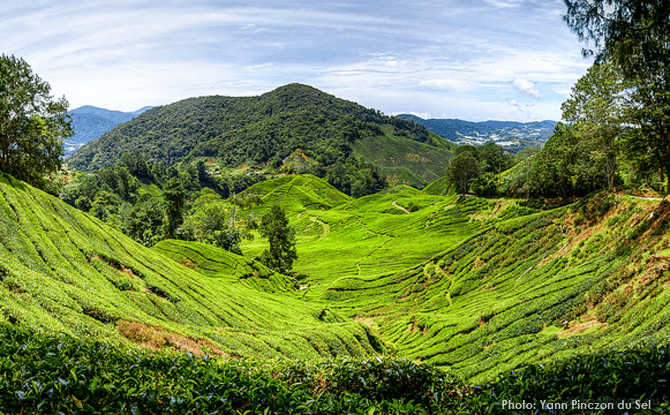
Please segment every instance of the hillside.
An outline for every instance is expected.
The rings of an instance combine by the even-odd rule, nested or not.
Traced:
[[[111,130],[118,125],[128,121],[139,115],[152,107],[144,107],[138,111],[130,112],[113,111],[91,106],[83,106],[68,112],[72,117],[72,123],[75,135],[67,139],[64,146],[65,157],[69,157],[85,144],[99,137],[103,134]]]
[[[69,160],[69,166],[86,171],[112,166],[124,152],[141,152],[150,162],[161,161],[167,166],[198,159],[205,159],[215,162],[221,167],[231,168],[246,165],[258,168],[281,165],[297,152],[310,161],[326,168],[343,163],[352,156],[364,156],[367,162],[373,162],[386,175],[398,174],[398,169],[402,170],[401,179],[412,184],[421,186],[443,175],[451,154],[449,144],[420,125],[397,118],[385,116],[377,111],[335,97],[305,85],[290,84],[257,97],[230,97],[216,96],[193,98],[149,110],[131,121],[118,127],[85,146]],[[370,154],[369,147],[380,150],[379,158]],[[429,159],[428,163],[422,163],[423,158]],[[398,158],[395,154],[407,155]]]
[[[335,355],[368,355],[380,351],[372,332],[365,326],[350,319],[334,319],[331,323],[322,321],[323,305],[300,301],[291,278],[275,274],[250,260],[229,254],[223,255],[203,246],[164,242],[153,251],[134,242],[116,230],[48,195],[2,174],[0,182],[0,326],[20,328],[35,333],[62,335],[75,339],[95,340],[127,347],[133,345],[151,349],[168,348],[200,355],[309,358]],[[214,259],[219,265],[208,271],[200,258],[181,263],[174,256],[174,245],[182,255],[192,249],[199,252],[202,258]]]
[[[610,351],[666,344],[670,328],[668,260],[670,256],[670,202],[638,199],[630,196],[598,195],[575,204],[549,211],[537,211],[512,200],[460,199],[455,195],[432,185],[422,193],[410,188],[399,187],[337,205],[325,210],[291,202],[302,178],[296,178],[290,192],[281,200],[259,190],[268,206],[279,201],[289,212],[297,232],[299,258],[294,267],[301,275],[300,284],[309,287],[303,295],[312,301],[325,302],[340,315],[368,322],[400,355],[439,365],[458,375],[482,382],[529,362],[547,362],[600,350]],[[261,240],[243,243],[243,250],[253,256],[263,248]],[[265,189],[271,188],[273,181],[262,183]],[[290,183],[284,177],[281,188]]]
[[[257,408],[282,407],[281,402],[263,400],[280,392],[293,407],[327,405],[332,414],[387,398],[387,413],[420,413],[432,404],[442,411],[478,413],[506,396],[522,399],[585,397],[585,389],[565,389],[566,376],[597,376],[594,385],[612,398],[639,399],[644,396],[667,396],[667,349],[670,332],[670,233],[670,202],[601,193],[553,210],[537,211],[515,200],[460,197],[439,181],[421,191],[402,185],[353,200],[322,180],[310,175],[286,176],[259,183],[246,190],[263,200],[253,208],[259,215],[275,204],[283,205],[296,231],[299,256],[294,277],[277,274],[251,259],[268,243],[261,238],[243,243],[245,258],[198,242],[165,240],[151,249],[138,245],[114,229],[44,193],[4,175],[0,179],[0,311],[2,350],[13,350],[1,370],[22,361],[22,367],[12,379],[12,394],[0,389],[19,409],[29,395],[43,401],[59,395],[54,391],[25,389],[36,358],[41,367],[85,359],[87,367],[105,368],[101,375],[126,397],[113,399],[118,411],[128,411],[127,398],[149,411],[171,405],[248,408],[248,399],[259,399]],[[130,375],[139,363],[153,374],[142,381],[162,391],[160,397],[134,387]],[[79,375],[96,391],[96,380],[67,370],[49,374],[53,382],[76,382]],[[204,389],[194,379],[222,377],[222,373],[235,378]],[[190,357],[181,359],[173,354],[138,355],[136,350],[187,352]],[[214,390],[220,396],[245,396],[237,400],[208,403]],[[105,402],[104,392],[90,392],[90,402]],[[380,354],[431,364],[418,366],[404,360],[381,359]],[[372,360],[323,362],[323,358],[368,358]],[[630,370],[642,370],[643,375],[630,380]],[[65,393],[67,405],[79,405]],[[188,393],[197,393],[198,402],[188,399]],[[529,362],[546,365],[523,369]],[[220,356],[209,367],[208,356]],[[35,347],[46,357],[32,356]],[[183,396],[172,389],[192,390]],[[388,405],[400,395],[405,400]],[[599,366],[604,358],[613,365]],[[432,364],[445,372],[433,372]]]
[[[468,379],[486,380],[528,362],[546,362],[574,355],[667,343],[669,327],[668,277],[670,202],[600,194],[575,204],[548,211],[537,211],[510,200],[462,199],[438,183],[421,192],[403,185],[353,200],[321,179],[308,176],[286,176],[253,185],[247,192],[260,196],[262,203],[254,208],[258,216],[275,204],[284,206],[296,231],[299,258],[294,265],[298,280],[276,274],[251,259],[267,247],[262,237],[242,243],[244,258],[201,243],[165,240],[151,250],[137,244],[114,229],[52,197],[3,175],[1,183],[0,216],[1,323],[27,328],[37,332],[59,332],[75,338],[104,339],[118,344],[173,348],[201,353],[216,351],[226,355],[310,357],[344,355],[364,356],[381,351],[380,343],[398,355],[436,364]]]
[[[471,122],[455,119],[424,119],[410,114],[400,114],[399,118],[411,120],[424,126],[430,131],[458,145],[468,144],[473,145],[480,145],[490,142],[494,142],[508,151],[515,152],[531,147],[542,147],[552,134],[557,123],[553,121],[529,122],[495,121]]]

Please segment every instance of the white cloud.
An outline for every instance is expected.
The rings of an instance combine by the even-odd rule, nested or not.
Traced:
[[[580,57],[581,46],[559,17],[564,7],[562,0],[489,0],[476,2],[426,0],[417,6],[408,0],[389,2],[313,2],[297,0],[282,4],[256,0],[216,2],[211,0],[160,2],[117,0],[76,0],[65,2],[38,0],[27,2],[0,3],[0,51],[26,58],[35,72],[52,85],[55,96],[65,95],[74,107],[87,104],[128,111],[199,95],[257,95],[293,81],[309,84],[327,92],[389,113],[412,111],[417,114],[446,114],[446,118],[478,119],[531,117],[509,105],[510,85],[522,95],[538,99],[543,97],[539,84],[557,86],[547,87],[541,105],[532,108],[548,116],[557,112],[560,104],[552,90],[567,91],[590,65]]]
[[[505,1],[501,0],[486,0],[487,3],[495,7],[500,8],[512,8],[520,6],[521,0],[509,0]]]
[[[523,95],[532,98],[539,100],[542,99],[541,89],[539,85],[524,79],[516,78],[512,83],[513,88]]]
[[[471,89],[471,85],[467,81],[459,79],[432,79],[419,82],[419,85],[435,89],[443,90],[460,91],[466,91]]]

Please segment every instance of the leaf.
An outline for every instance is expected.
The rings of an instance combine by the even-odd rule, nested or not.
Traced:
[[[78,409],[83,409],[83,404],[80,400],[73,396],[71,397]]]

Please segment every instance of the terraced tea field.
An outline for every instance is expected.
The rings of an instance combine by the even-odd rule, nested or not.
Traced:
[[[625,196],[596,196],[577,204],[541,213],[512,201],[469,198],[459,201],[455,195],[436,196],[401,187],[384,193],[342,202],[325,211],[286,205],[299,236],[297,271],[304,275],[299,283],[310,286],[303,295],[310,302],[321,303],[345,318],[364,322],[376,330],[393,353],[438,365],[455,374],[482,382],[528,362],[546,362],[600,350],[616,350],[668,343],[668,259],[670,255],[668,231],[669,201],[647,201]],[[263,241],[257,240],[243,247],[248,252],[259,252]],[[414,213],[397,208],[414,205]],[[293,200],[288,187],[284,200]]]
[[[288,176],[256,185],[247,191],[259,195],[264,202],[255,208],[259,216],[278,202],[286,208],[297,233],[299,259],[295,265],[297,279],[273,272],[252,259],[266,247],[262,237],[243,244],[244,258],[197,242],[165,241],[148,250],[107,225],[5,175],[0,182],[0,324],[42,334],[55,334],[147,350],[169,349],[199,355],[265,358],[320,359],[338,356],[367,357],[383,354],[428,362],[469,381],[486,382],[525,363],[554,361],[571,356],[668,344],[668,274],[670,202],[613,195],[595,195],[576,204],[549,211],[538,212],[511,200],[461,199],[437,181],[423,192],[403,186],[353,200],[313,176]]]
[[[139,245],[118,231],[48,195],[6,176],[1,176],[0,184],[0,325],[19,327],[35,333],[49,333],[125,346],[136,345],[146,349],[170,348],[198,355],[311,358],[337,355],[364,356],[381,351],[370,329],[354,321],[338,321],[335,325],[322,321],[323,306],[298,300],[292,279],[272,272],[251,260],[220,252],[213,255],[221,269],[207,270],[206,259],[212,257],[209,246],[197,246],[200,273],[174,253],[187,250],[177,242],[161,244],[155,251]]]

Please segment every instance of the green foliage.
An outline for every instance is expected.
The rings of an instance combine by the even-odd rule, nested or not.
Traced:
[[[390,414],[465,413],[499,414],[510,413],[510,403],[531,405],[540,413],[582,414],[585,409],[571,405],[573,400],[583,404],[612,405],[612,409],[598,412],[615,413],[628,411],[641,414],[662,413],[668,410],[668,382],[669,352],[667,348],[651,348],[580,356],[546,365],[526,365],[518,370],[502,374],[492,382],[484,385],[467,384],[447,375],[430,365],[420,365],[404,359],[378,358],[364,360],[304,361],[238,361],[182,354],[127,352],[102,344],[39,336],[6,327],[0,334],[0,374],[5,380],[0,387],[0,410],[7,413],[44,414],[135,413],[200,414],[204,413],[351,414],[385,413]],[[567,406],[550,408],[551,404]]]
[[[564,199],[577,196],[583,196],[596,190],[606,187],[611,176],[604,174],[604,170],[600,164],[594,162],[590,150],[584,148],[588,145],[596,145],[592,142],[585,143],[585,136],[579,127],[572,127],[559,123],[556,127],[555,132],[545,145],[541,152],[521,163],[505,175],[502,186],[503,192],[511,196],[525,195],[529,197],[560,197]]]
[[[295,236],[295,230],[289,226],[288,219],[283,209],[279,205],[274,205],[269,212],[262,217],[259,225],[259,229],[262,236],[268,238],[269,248],[262,253],[261,262],[270,268],[282,273],[287,273],[292,269],[293,263],[297,258],[297,254]]]
[[[586,152],[589,161],[604,171],[607,179],[607,186],[611,192],[614,188],[622,147],[620,143],[623,137],[623,131],[625,103],[622,93],[627,87],[623,80],[619,68],[609,63],[592,66],[573,88],[570,99],[562,105],[563,117],[574,129],[581,151]]]
[[[199,354],[269,357],[312,358],[343,355],[363,357],[383,351],[375,334],[351,319],[330,323],[319,320],[318,315],[325,307],[298,299],[291,279],[271,272],[263,267],[246,263],[238,257],[240,276],[231,268],[222,268],[215,277],[204,274],[136,243],[108,225],[6,175],[0,175],[0,323],[27,329],[34,333],[59,333],[67,337],[96,340],[126,348],[133,345],[151,348],[164,348]],[[225,255],[202,250],[215,261]],[[160,209],[161,198],[154,198]]]
[[[634,0],[596,1],[576,0],[566,2],[568,9],[564,19],[568,25],[582,40],[593,41],[597,51],[597,61],[613,61],[621,67],[624,78],[631,86],[628,114],[630,127],[639,129],[639,133],[632,134],[628,141],[626,151],[634,157],[642,157],[654,169],[661,169],[666,175],[666,193],[670,192],[670,123],[667,122],[670,99],[669,79],[670,75],[666,69],[669,65],[670,47],[670,25],[668,21],[668,5],[662,1],[648,0],[640,1]]]
[[[171,240],[163,240],[151,248],[165,255],[181,264],[198,272],[208,277],[241,284],[250,288],[270,293],[287,292],[295,290],[296,283],[294,279],[282,274],[273,271],[256,261],[210,245],[198,242]]]
[[[464,151],[457,154],[447,169],[447,177],[458,189],[463,196],[468,192],[469,185],[480,173],[480,168],[479,164],[471,152],[467,151]]]
[[[457,189],[465,196],[469,188],[477,195],[486,197],[491,196],[495,196],[499,193],[497,175],[511,167],[513,163],[512,159],[509,153],[504,152],[502,147],[492,142],[486,144],[478,147],[470,145],[463,145],[455,148],[455,157],[447,170],[447,179],[458,188]]]
[[[667,401],[670,396],[668,385],[668,373],[669,350],[665,348],[649,348],[622,352],[599,353],[576,357],[546,365],[530,365],[521,369],[500,376],[493,382],[470,392],[469,399],[464,399],[459,408],[464,412],[491,413],[510,413],[510,403],[519,404],[525,402],[541,413],[579,414],[586,413],[638,413],[642,414],[665,413],[669,409]],[[552,404],[566,405],[551,407]]]
[[[152,354],[133,351],[123,351],[98,343],[90,343],[65,339],[36,337],[21,331],[4,329],[0,334],[0,375],[6,380],[0,387],[0,410],[7,413],[44,414],[136,413],[196,414],[211,413],[338,414],[344,413],[363,414],[377,413],[418,414],[439,412],[447,405],[452,381],[433,367],[419,365],[403,359],[340,360],[317,362],[276,361],[266,363],[216,359],[206,355],[202,357],[164,353]]]
[[[388,185],[385,178],[381,176],[377,168],[372,164],[365,163],[363,159],[352,158],[348,159],[345,164],[337,164],[332,167],[326,178],[331,185],[346,194],[356,198],[378,192]]]
[[[50,187],[47,175],[56,173],[60,170],[63,153],[63,139],[73,135],[70,116],[67,114],[68,104],[65,98],[55,101],[50,94],[50,85],[37,76],[26,61],[3,53],[0,57],[0,171],[11,175],[18,179],[43,188]]]
[[[174,237],[175,231],[183,222],[183,214],[185,198],[184,191],[178,178],[172,178],[167,183],[162,193],[165,214],[166,236],[170,238]]]

